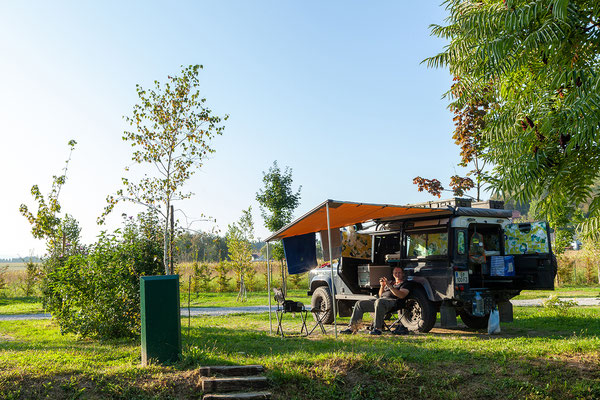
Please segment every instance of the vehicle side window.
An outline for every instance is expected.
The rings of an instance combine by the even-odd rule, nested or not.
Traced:
[[[407,232],[407,258],[423,258],[429,256],[447,256],[448,252],[448,237],[447,232]]]
[[[465,232],[463,231],[458,231],[457,234],[457,254],[462,255],[466,254],[466,243]]]

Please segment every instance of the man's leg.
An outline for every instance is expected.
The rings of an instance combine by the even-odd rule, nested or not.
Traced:
[[[357,329],[358,325],[362,320],[363,316],[365,312],[375,312],[375,305],[374,307],[375,301],[373,300],[362,300],[355,303],[355,304],[349,325],[353,330]]]
[[[374,303],[375,317],[374,328],[382,330],[383,326],[383,322],[386,314],[392,310],[396,307],[396,299],[377,299]]]

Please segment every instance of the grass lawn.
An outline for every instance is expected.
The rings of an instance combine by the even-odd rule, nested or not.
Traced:
[[[557,288],[553,291],[543,290],[523,290],[520,295],[513,299],[520,300],[529,299],[546,298],[553,295],[560,297],[587,298],[591,298],[600,297],[600,286],[566,286]]]
[[[36,297],[0,297],[0,314],[31,314],[40,313],[44,312],[42,303],[40,298]]]
[[[572,308],[563,316],[551,310],[519,306],[515,311],[515,322],[502,324],[502,334],[494,336],[464,328],[451,330],[436,328],[427,334],[372,337],[365,334],[342,336],[335,342],[330,326],[327,335],[317,335],[306,338],[281,338],[269,335],[268,314],[192,318],[190,330],[186,318],[182,319],[183,360],[175,365],[140,368],[139,340],[119,340],[106,342],[78,339],[71,335],[62,336],[52,321],[0,321],[0,398],[51,398],[62,399],[85,398],[154,398],[201,398],[196,366],[222,364],[263,364],[266,368],[274,399],[407,399],[411,398],[456,399],[461,398],[600,399],[600,307]],[[285,326],[288,330],[300,328],[299,316],[286,315]]]

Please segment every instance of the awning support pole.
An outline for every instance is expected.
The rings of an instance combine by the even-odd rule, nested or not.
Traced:
[[[335,337],[337,340],[337,310],[335,294],[336,293],[333,267],[332,256],[331,234],[330,221],[329,205],[329,201],[327,201],[326,206],[327,225],[328,239],[329,255],[329,259],[331,275],[331,289],[333,310],[334,322],[334,327]]]
[[[268,294],[267,292],[269,307],[269,316],[270,334],[272,334],[272,320],[271,299],[271,280],[270,263],[269,246],[269,242],[266,243],[267,247],[267,276]]]

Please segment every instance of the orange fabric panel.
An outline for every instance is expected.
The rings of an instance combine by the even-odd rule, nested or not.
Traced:
[[[377,219],[408,215],[436,213],[447,211],[447,209],[411,207],[380,204],[371,204],[331,201],[329,203],[330,225],[331,229],[341,228],[342,227]],[[278,232],[266,239],[267,241],[278,240],[289,237],[320,231],[327,230],[326,201],[319,206],[285,227]]]

